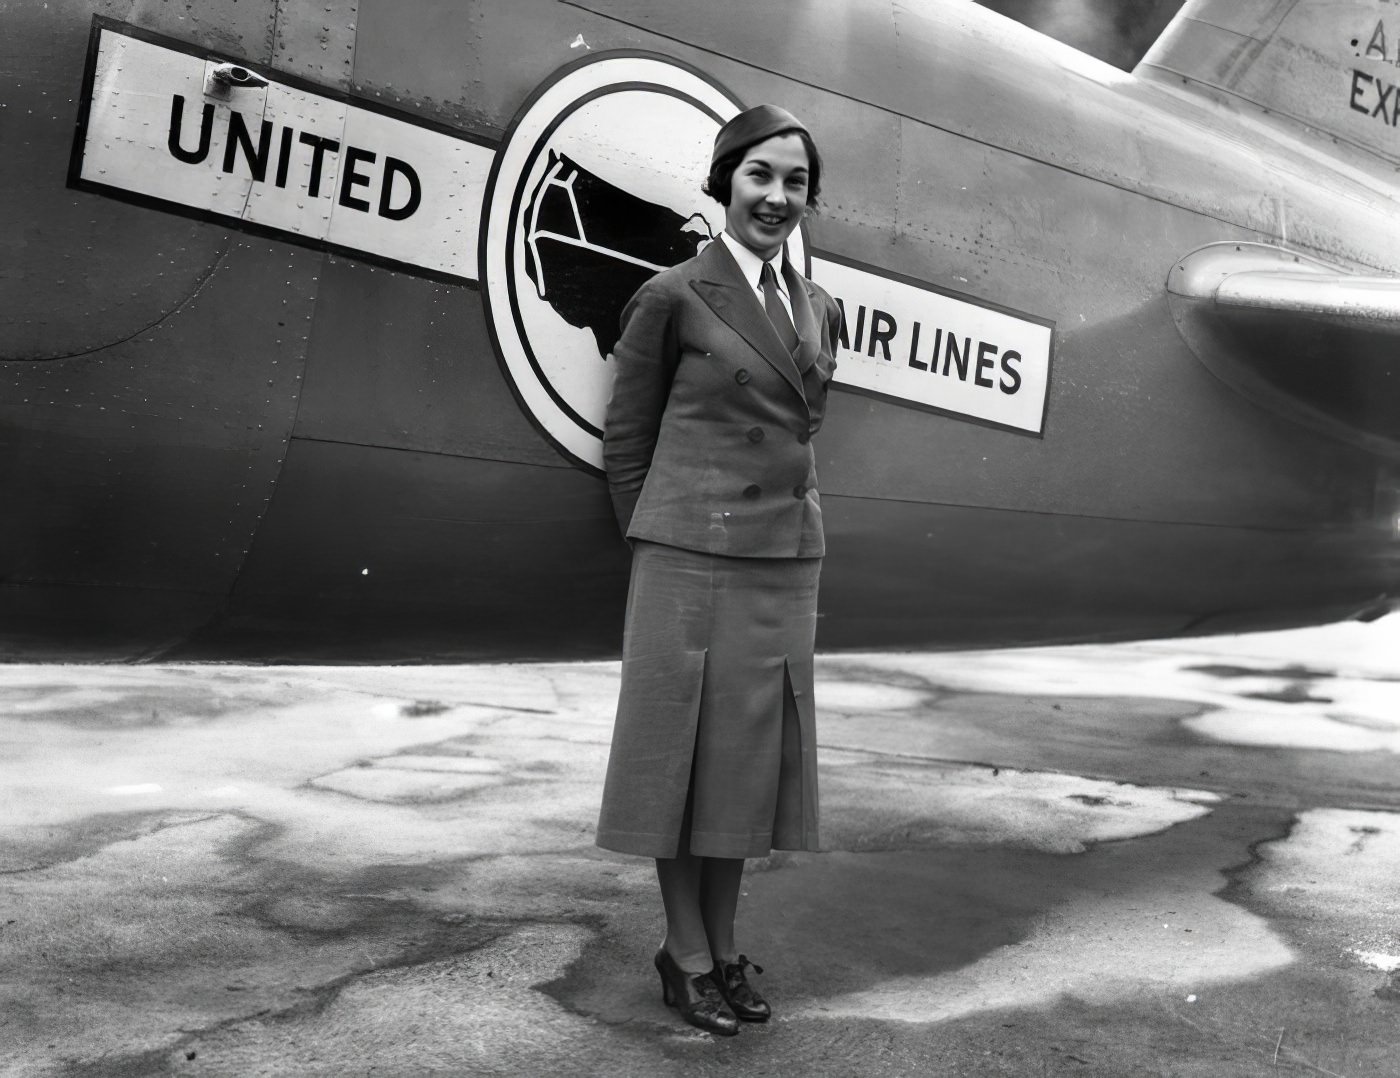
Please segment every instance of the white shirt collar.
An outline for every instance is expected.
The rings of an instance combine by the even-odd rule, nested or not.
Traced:
[[[765,260],[731,236],[726,231],[722,231],[719,238],[724,242],[735,259],[743,275],[755,292],[761,295],[761,273]],[[783,272],[784,245],[772,258],[765,261],[773,266],[779,291],[786,297],[787,287]]]

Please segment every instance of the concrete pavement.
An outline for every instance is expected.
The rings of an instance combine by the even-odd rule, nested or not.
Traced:
[[[775,1004],[775,1021],[720,1040],[685,1027],[661,1003],[649,960],[661,926],[650,863],[595,850],[591,836],[617,685],[616,664],[400,668],[0,667],[0,1074],[20,1076],[757,1074],[766,1075],[1254,1076],[1400,1074],[1400,993],[1388,986],[1400,962],[1400,782],[1400,620],[1264,637],[927,656],[827,656],[818,663],[824,851],[752,862],[740,917],[741,947],[766,968],[757,984]]]

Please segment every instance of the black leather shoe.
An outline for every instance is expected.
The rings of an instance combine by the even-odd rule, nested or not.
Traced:
[[[752,1022],[766,1022],[771,1016],[771,1006],[748,982],[744,968],[749,965],[759,974],[763,973],[762,968],[750,962],[746,956],[741,954],[735,963],[716,963],[711,975],[728,1005],[740,1020]]]
[[[694,975],[682,970],[663,947],[656,952],[654,962],[662,981],[663,1000],[667,1006],[675,1007],[689,1024],[719,1035],[732,1036],[738,1032],[738,1022],[734,1013],[726,1003],[719,987],[709,973]]]

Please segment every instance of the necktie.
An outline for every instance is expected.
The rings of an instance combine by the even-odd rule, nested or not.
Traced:
[[[798,344],[798,337],[794,325],[785,308],[778,293],[776,276],[771,263],[765,262],[762,268],[760,281],[764,299],[765,309],[778,334],[779,338],[790,353],[794,351]]]

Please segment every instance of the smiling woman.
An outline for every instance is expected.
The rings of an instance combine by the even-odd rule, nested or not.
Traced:
[[[821,158],[809,133],[800,128],[771,136],[756,145],[727,148],[716,159],[704,189],[726,207],[726,233],[765,260],[772,259],[807,211],[814,208],[820,191]],[[785,123],[785,117],[774,117],[774,123]]]
[[[655,859],[668,928],[655,958],[665,1000],[698,1028],[731,1036],[742,1021],[766,1021],[772,1009],[750,984],[733,933],[744,860],[781,849],[814,849],[818,843],[813,666],[818,578],[824,542],[811,438],[821,426],[840,328],[839,306],[788,261],[784,245],[820,193],[821,159],[805,126],[784,109],[764,104],[740,113],[719,129],[704,190],[726,207],[726,230],[696,256],[648,280],[628,303],[614,354],[616,376],[604,428],[604,458],[618,522],[633,548],[621,691],[598,831],[599,846]]]

